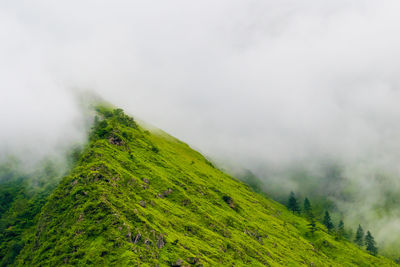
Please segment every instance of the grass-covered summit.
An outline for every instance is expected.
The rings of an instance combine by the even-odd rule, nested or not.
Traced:
[[[374,257],[343,240],[337,241],[322,228],[312,236],[307,234],[307,220],[289,213],[283,206],[252,191],[248,186],[217,169],[207,159],[184,143],[158,130],[147,131],[119,109],[97,107],[98,115],[88,143],[75,166],[49,197],[16,260],[14,265],[29,266],[70,266],[74,265],[117,266],[287,266],[390,266],[392,262],[382,257]]]

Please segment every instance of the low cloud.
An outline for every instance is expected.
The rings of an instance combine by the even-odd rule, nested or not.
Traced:
[[[26,157],[38,157],[56,151],[62,144],[80,142],[85,138],[85,122],[76,99],[77,92],[91,90],[134,115],[167,131],[225,164],[241,165],[253,171],[268,184],[283,178],[288,189],[296,187],[301,191],[301,182],[287,178],[286,168],[300,163],[316,177],[324,178],[315,166],[327,159],[343,165],[343,176],[353,184],[364,186],[373,198],[359,210],[372,215],[370,206],[384,198],[377,173],[385,173],[385,188],[399,184],[400,123],[399,87],[400,79],[400,18],[397,13],[400,5],[397,1],[276,1],[225,1],[179,1],[150,1],[142,2],[120,1],[70,1],[63,3],[48,1],[6,1],[0,4],[1,41],[0,48],[0,75],[1,79],[0,102],[0,150],[2,154],[16,151]],[[390,226],[398,217],[396,213],[372,226],[377,233],[386,220]],[[350,204],[334,200],[346,211]],[[356,203],[367,203],[358,194]],[[378,232],[382,239],[388,235]]]

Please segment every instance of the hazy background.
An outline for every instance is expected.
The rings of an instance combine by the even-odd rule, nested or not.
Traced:
[[[132,114],[167,131],[213,158],[236,174],[238,165],[249,169],[266,182],[265,190],[277,183],[288,191],[292,190],[307,193],[301,176],[291,175],[300,167],[313,184],[324,184],[333,176],[326,173],[326,166],[339,166],[340,185],[333,185],[326,196],[333,199],[350,224],[357,224],[363,217],[381,242],[400,237],[400,209],[376,213],[377,203],[396,202],[400,191],[400,170],[398,162],[400,151],[400,21],[398,1],[319,1],[315,0],[295,1],[237,1],[233,0],[207,1],[4,1],[0,2],[0,149],[2,157],[11,151],[27,159],[37,159],[75,142],[85,140],[85,122],[75,97],[82,91],[91,90]],[[345,187],[353,188],[351,199],[344,199],[334,193]],[[392,194],[388,201],[388,189]]]

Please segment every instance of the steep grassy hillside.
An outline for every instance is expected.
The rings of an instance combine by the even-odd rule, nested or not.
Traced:
[[[185,144],[160,131],[148,131],[139,126],[121,111],[101,107],[88,144],[75,168],[61,182],[42,209],[38,222],[16,261],[16,265],[33,266],[85,265],[106,266],[112,265],[177,266],[191,265],[216,266],[302,266],[390,266],[392,262],[382,257],[374,257],[345,241],[337,241],[322,228],[313,236],[307,235],[307,221],[288,212],[285,207],[254,192],[246,185],[215,168],[208,160]]]

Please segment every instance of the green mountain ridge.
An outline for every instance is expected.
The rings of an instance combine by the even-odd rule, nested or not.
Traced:
[[[319,230],[313,235],[308,233],[308,221],[291,213],[282,205],[255,192],[247,185],[219,170],[203,156],[184,143],[159,130],[149,130],[138,124],[121,110],[100,106],[96,109],[98,114],[88,143],[70,173],[64,177],[48,198],[35,222],[25,233],[23,247],[12,264],[16,266],[140,266],[393,266],[394,262],[381,256],[375,257],[345,240],[337,240],[321,225],[317,223]]]

